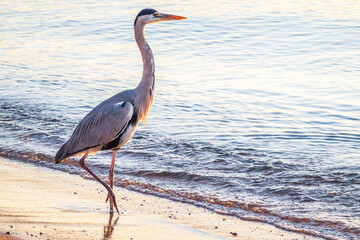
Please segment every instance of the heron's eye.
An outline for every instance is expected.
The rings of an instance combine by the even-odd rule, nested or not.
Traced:
[[[155,12],[154,14],[153,12],[153,17],[159,17],[161,14],[159,12]]]

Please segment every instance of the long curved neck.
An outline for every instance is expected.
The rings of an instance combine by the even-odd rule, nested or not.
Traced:
[[[153,55],[149,45],[146,41],[144,35],[144,29],[145,25],[138,21],[134,28],[135,32],[135,38],[140,51],[142,56],[143,64],[143,75],[141,80],[139,84],[136,89],[137,95],[136,93],[136,98],[134,104],[135,111],[137,115],[137,123],[141,120],[145,121],[148,112],[150,111],[154,96],[155,86],[155,68]]]
[[[144,29],[145,25],[141,24],[137,24],[134,29],[135,31],[135,38],[140,51],[142,56],[143,64],[143,75],[138,87],[139,88],[150,91],[153,91],[155,83],[155,68],[153,55],[149,45],[148,44],[145,39],[144,33]]]

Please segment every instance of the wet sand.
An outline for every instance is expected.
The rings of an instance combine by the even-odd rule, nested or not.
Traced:
[[[0,233],[0,240],[21,240],[19,238],[12,236],[11,235],[10,231],[8,234],[6,233],[2,235]]]
[[[108,205],[105,201],[106,193],[97,182],[63,172],[11,160],[0,158],[0,240],[9,239],[67,239],[131,239],[135,240],[142,239],[194,239],[198,240],[235,239],[318,239],[309,236],[285,231],[263,223],[245,221],[211,212],[201,208],[156,197],[142,194],[120,188],[115,188],[120,215],[116,214],[111,218],[108,212]]]

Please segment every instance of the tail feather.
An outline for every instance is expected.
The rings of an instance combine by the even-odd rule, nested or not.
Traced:
[[[66,147],[66,142],[58,151],[56,154],[55,159],[55,163],[58,164],[62,162],[62,161],[66,159],[68,152],[67,154]]]

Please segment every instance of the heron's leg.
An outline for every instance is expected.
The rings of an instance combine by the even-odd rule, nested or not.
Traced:
[[[119,211],[116,203],[115,196],[111,188],[105,183],[89,169],[85,164],[85,160],[88,155],[88,153],[86,153],[80,160],[79,162],[80,166],[84,169],[90,174],[100,183],[107,189],[109,195],[111,196],[110,201],[110,214],[113,214],[113,204],[119,214]]]
[[[113,189],[113,183],[114,171],[115,161],[118,150],[114,150],[113,153],[112,160],[109,172],[109,180],[110,188]],[[106,203],[109,199],[110,195],[108,194],[106,201]]]

